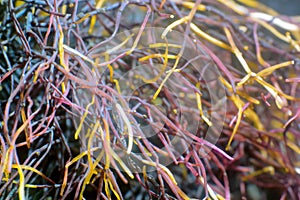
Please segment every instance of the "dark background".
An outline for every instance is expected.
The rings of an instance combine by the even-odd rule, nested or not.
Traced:
[[[259,0],[259,1],[272,8],[278,12],[285,15],[300,15],[300,0]]]

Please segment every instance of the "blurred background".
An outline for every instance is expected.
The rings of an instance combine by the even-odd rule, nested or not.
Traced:
[[[300,0],[258,0],[262,3],[263,3],[268,6],[272,8],[278,12],[285,15],[300,15]]]

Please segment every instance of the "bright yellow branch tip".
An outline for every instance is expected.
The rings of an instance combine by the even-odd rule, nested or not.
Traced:
[[[88,113],[88,110],[90,106],[94,104],[95,99],[95,95],[94,97],[93,95],[92,100],[86,107],[86,109],[82,117],[79,125],[75,133],[75,136],[74,136],[77,141],[79,134],[81,130],[85,119]]]
[[[116,104],[116,106],[121,115],[121,117],[122,117],[124,121],[127,126],[128,132],[129,141],[128,142],[127,154],[130,154],[133,146],[133,132],[132,127],[129,120],[124,111],[120,105],[121,104]]]

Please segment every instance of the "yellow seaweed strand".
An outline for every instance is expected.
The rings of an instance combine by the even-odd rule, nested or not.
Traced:
[[[172,69],[169,71],[164,79],[155,93],[152,99],[155,100],[159,94],[163,87],[165,83],[169,78],[172,74],[174,72],[175,72],[180,59],[181,55],[178,55],[174,65]]]
[[[257,22],[261,25],[266,29],[268,30],[275,36],[281,40],[292,45],[296,50],[298,53],[300,50],[300,46],[297,41],[296,41],[291,38],[289,33],[286,35],[285,35],[281,33],[276,29],[272,26],[266,22],[257,18],[252,15],[251,19]],[[294,30],[293,32],[295,32]]]
[[[99,125],[99,121],[97,120],[96,124],[94,125],[93,129],[90,134],[89,137],[87,148],[88,167],[88,171],[87,176],[86,176],[82,185],[81,190],[79,197],[79,200],[82,200],[83,198],[83,193],[85,189],[87,184],[89,184],[90,179],[92,176],[94,172],[94,168],[93,167],[94,165],[92,161],[91,154],[91,144],[94,138],[94,134],[95,134],[97,129]]]
[[[82,128],[84,121],[88,113],[88,110],[90,106],[94,104],[95,98],[95,97],[93,94],[92,100],[86,107],[85,111],[82,117],[79,125],[75,133],[74,137],[77,141],[80,132]]]
[[[231,9],[238,14],[244,16],[242,15],[247,15],[249,12],[249,10],[245,7],[236,3],[232,0],[217,0],[221,3],[225,5],[229,8]]]
[[[80,200],[84,199],[83,196],[83,194],[85,190],[85,186],[88,184],[89,184],[93,174],[95,174],[98,172],[95,169],[98,164],[102,158],[104,154],[104,150],[102,148],[102,150],[96,159],[96,160],[91,167],[90,165],[89,168],[90,166],[89,170],[90,170],[83,183],[79,198]]]
[[[94,33],[93,32],[97,17],[95,14],[93,17],[92,15],[90,26],[88,32],[90,34]],[[99,0],[98,2],[97,0],[96,9],[100,9],[102,6],[104,2],[104,0]]]
[[[205,39],[213,44],[214,44],[224,49],[232,51],[232,48],[230,46],[223,42],[211,36],[203,31],[197,26],[193,23],[191,23],[190,26],[193,31],[199,36]]]
[[[181,45],[169,43],[152,43],[154,44],[149,44],[149,48],[158,48],[165,47],[165,48],[169,47],[181,49],[183,47]]]
[[[120,88],[119,81],[116,79],[114,79],[113,82],[115,83],[116,87],[118,93],[121,94],[121,89]]]
[[[120,158],[111,148],[110,151],[110,152],[113,157],[120,165],[127,174],[131,179],[134,179],[134,176],[131,171]]]
[[[238,95],[232,95],[232,96],[228,98],[231,99],[234,103],[238,109],[238,113],[235,125],[229,140],[227,145],[226,148],[227,152],[230,148],[230,146],[237,131],[241,121],[243,112],[242,102],[239,97]]]
[[[55,183],[50,180],[52,179],[47,178],[43,173],[32,167],[24,165],[12,164],[12,168],[14,168],[18,169],[19,166],[21,169],[22,169],[31,171],[39,175],[44,178],[44,179],[49,181],[54,184]]]
[[[279,91],[274,87],[268,83],[264,81],[261,77],[257,77],[256,80],[259,84],[260,84],[274,97],[275,101],[276,104],[279,109],[281,109],[285,104],[285,100],[281,97],[279,95]]]
[[[108,183],[111,190],[114,194],[118,200],[121,200],[120,196],[116,190],[115,189],[113,185],[110,180],[111,179],[108,179]]]
[[[244,112],[246,117],[253,122],[254,126],[255,127],[259,130],[264,130],[264,127],[260,120],[260,119],[256,113],[257,112],[255,112],[249,108],[247,108]],[[260,102],[256,99],[243,92],[239,90],[237,90],[236,93],[236,95],[238,95],[244,98],[250,102],[256,104],[260,104]],[[231,85],[222,77],[219,77],[220,80],[224,86],[228,88],[230,92],[233,92]],[[241,101],[242,105],[242,107],[244,106],[244,102]],[[239,87],[236,88],[239,89]]]
[[[211,121],[204,115],[202,107],[201,96],[197,91],[196,94],[196,99],[198,108],[200,115],[200,116],[208,126],[212,126],[213,125]],[[199,90],[200,88],[200,83],[197,83],[196,86]]]
[[[103,127],[99,127],[100,133],[101,131],[102,140],[105,141],[106,141],[106,143],[109,149],[111,148],[110,145],[110,136],[109,127],[107,122],[103,117],[102,120],[104,125],[105,133],[105,139],[104,136],[104,132],[102,128]],[[106,159],[105,165],[105,169],[109,169],[110,163],[110,156],[111,155],[107,154],[105,159]]]
[[[28,129],[28,125],[24,130],[26,138],[27,147],[30,148],[30,144],[31,136],[29,134]],[[25,108],[23,105],[20,110],[21,112],[21,118],[23,123],[25,123],[27,121],[25,112]],[[23,90],[20,94],[21,99],[24,101],[24,93]]]
[[[167,34],[168,34],[168,32],[172,31],[172,29],[179,25],[184,23],[187,22],[191,22],[197,10],[198,6],[197,7],[193,7],[189,13],[188,16],[182,17],[181,19],[177,20],[172,23],[165,29],[161,35],[161,38],[164,39],[165,39]]]
[[[264,12],[269,14],[273,16],[277,16],[278,14],[278,12],[277,12],[273,9],[256,0],[237,0],[247,6],[255,8],[263,11]]]
[[[113,68],[111,64],[108,64],[107,66],[109,70],[110,74],[110,81],[113,82],[114,69]],[[109,54],[105,54],[105,60],[106,62],[109,61]]]
[[[145,164],[156,167],[157,166],[164,170],[168,175],[172,182],[176,185],[177,185],[177,183],[174,176],[170,170],[166,167],[162,165],[161,164],[146,160],[143,159],[142,162]]]
[[[156,54],[153,54],[146,56],[139,58],[139,60],[137,61],[142,62],[148,60],[152,58],[160,58],[164,57],[168,59],[176,59],[177,57],[177,55],[173,55],[167,54],[169,55]]]
[[[128,137],[129,141],[128,140],[127,154],[130,154],[133,146],[133,132],[132,127],[129,120],[120,104],[117,103],[116,106],[120,114],[124,121],[127,126],[128,133]]]
[[[192,19],[196,11],[196,9],[194,8],[190,11],[189,15],[182,18],[172,23],[165,29],[161,35],[161,38],[164,39],[165,39],[167,34],[174,28],[179,25],[186,22],[191,22]],[[169,71],[164,79],[155,93],[152,99],[155,100],[159,94],[161,90],[165,83],[168,79],[176,70],[178,64],[181,57],[182,52],[180,52],[177,56],[175,63],[172,69]]]
[[[75,24],[79,24],[83,22],[85,20],[91,16],[91,15],[92,14],[88,13],[86,14],[81,18],[79,20],[75,21]]]
[[[210,186],[209,184],[206,184],[208,192],[209,195],[212,200],[225,200],[225,198],[220,195],[216,193],[215,192]],[[199,179],[202,184],[205,184],[204,178],[201,176],[199,176]]]
[[[181,5],[187,8],[191,9],[195,7],[195,3],[191,2],[184,1],[180,2]],[[200,4],[197,6],[197,10],[200,11],[206,11],[206,6],[204,4]]]
[[[243,177],[242,178],[243,181],[246,181],[256,176],[258,176],[265,173],[271,173],[269,174],[274,175],[275,171],[274,167],[272,166],[269,166],[265,167],[260,170],[255,171],[248,175]]]
[[[69,167],[76,162],[89,153],[88,151],[85,151],[81,153],[66,164],[65,167],[63,182],[61,188],[60,195],[63,196],[64,191],[67,184],[68,170]],[[99,149],[98,147],[97,148],[93,148],[89,151],[95,151]]]
[[[288,61],[278,64],[274,65],[264,69],[257,73],[258,76],[263,77],[267,76],[271,74],[276,70],[281,68],[289,66],[294,64],[294,61]]]
[[[167,67],[168,61],[168,59],[175,59],[178,57],[175,55],[169,55],[168,52],[168,47],[167,43],[163,43],[167,45],[165,45],[165,52],[164,56],[160,54],[154,54],[147,56],[144,57],[139,59],[139,61],[143,61],[150,58],[156,57],[156,56],[160,58],[163,57],[164,57],[164,62],[162,68],[159,73],[159,74],[155,76],[156,77],[149,79],[144,78],[146,77],[139,75],[137,75],[134,77],[142,79],[145,83],[153,83],[157,81],[163,74],[165,71]]]
[[[66,65],[65,60],[63,44],[64,40],[64,36],[61,25],[59,24],[61,23],[56,23],[58,24],[59,34],[60,32],[58,46],[60,61],[60,63],[67,72],[69,72],[70,71],[68,65]],[[65,84],[64,82],[61,84],[62,90],[63,95],[65,92]],[[67,81],[67,79],[64,80]]]
[[[108,174],[104,173],[104,184],[105,192],[109,200],[110,198],[111,200],[111,194],[110,193],[108,181],[110,180],[107,179],[107,175]]]
[[[243,57],[242,54],[235,44],[231,34],[228,28],[226,27],[224,27],[224,30],[227,37],[228,41],[230,44],[234,54],[235,54],[237,58],[246,72],[246,73],[250,74],[252,72],[247,63]]]
[[[63,46],[64,40],[64,36],[61,25],[59,24],[61,23],[58,23],[58,27],[60,35],[59,34],[58,50],[59,50],[60,64],[63,66],[66,71],[69,71],[69,68],[67,64],[66,66],[64,59],[65,59],[64,54],[64,47],[63,49],[64,44]]]
[[[186,22],[190,19],[189,16],[186,16],[180,19],[175,21],[168,26],[167,27],[163,32],[161,35],[161,38],[164,39],[165,39],[165,38],[168,33],[169,32],[174,28],[177,26],[179,26],[181,24]]]
[[[17,169],[19,176],[19,190],[18,188],[19,194],[19,198],[20,200],[24,200],[26,199],[25,196],[25,180],[23,172],[20,166],[21,165],[17,165]]]
[[[95,139],[94,136],[97,130],[100,125],[100,124],[99,120],[97,120],[91,132],[89,137],[88,142],[87,148],[88,154],[87,153],[89,167],[93,166],[93,164],[91,154],[91,148],[93,140]],[[90,171],[91,173],[91,170]]]

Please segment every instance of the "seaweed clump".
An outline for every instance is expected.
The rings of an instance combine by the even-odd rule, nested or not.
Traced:
[[[299,60],[300,44],[300,23],[298,18],[284,16],[256,1],[237,0],[165,1],[130,0],[126,1],[55,1],[8,0],[1,1],[0,26],[1,51],[0,60],[0,120],[1,124],[0,145],[0,199],[198,199],[208,198],[213,199],[299,199],[300,190],[300,151],[299,100],[300,64]]]

